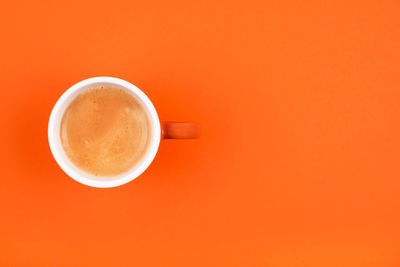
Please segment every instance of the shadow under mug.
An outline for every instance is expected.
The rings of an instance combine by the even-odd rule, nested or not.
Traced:
[[[129,182],[136,178],[146,170],[153,160],[157,152],[161,139],[191,139],[196,137],[196,128],[194,124],[190,122],[166,122],[160,123],[157,113],[150,99],[138,88],[132,84],[122,79],[111,77],[94,77],[79,82],[68,89],[58,100],[51,113],[48,126],[48,139],[51,151],[56,161],[65,173],[75,180],[83,184],[94,187],[102,188],[106,188],[119,186]],[[77,96],[86,91],[95,88],[102,86],[106,86],[125,90],[142,103],[149,116],[150,120],[152,135],[147,151],[141,160],[125,173],[113,176],[96,176],[79,169],[67,156],[62,146],[60,132],[61,121],[65,111],[69,105]]]

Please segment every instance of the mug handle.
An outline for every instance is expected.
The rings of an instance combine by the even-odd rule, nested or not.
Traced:
[[[161,128],[162,138],[165,139],[193,139],[198,137],[196,126],[193,122],[164,122],[161,124]]]

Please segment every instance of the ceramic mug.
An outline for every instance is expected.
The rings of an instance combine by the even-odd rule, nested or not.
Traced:
[[[190,139],[196,137],[196,133],[195,124],[188,122],[170,122],[160,123],[156,110],[149,98],[138,88],[132,84],[122,79],[111,77],[94,77],[79,82],[68,89],[57,101],[51,113],[48,126],[48,139],[51,151],[56,161],[65,173],[75,180],[83,184],[94,187],[102,188],[106,188],[119,186],[129,182],[136,178],[146,170],[153,160],[156,155],[161,139]],[[60,127],[62,118],[65,111],[69,105],[77,96],[86,91],[101,86],[106,86],[125,90],[142,103],[150,118],[152,135],[150,143],[146,152],[142,159],[129,170],[125,173],[113,176],[96,176],[82,170],[75,166],[67,156],[62,146],[60,134]]]

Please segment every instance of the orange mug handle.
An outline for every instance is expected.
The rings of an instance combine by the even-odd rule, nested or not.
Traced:
[[[192,122],[164,122],[161,124],[162,134],[162,138],[165,139],[193,139],[198,137],[197,129],[195,124]]]

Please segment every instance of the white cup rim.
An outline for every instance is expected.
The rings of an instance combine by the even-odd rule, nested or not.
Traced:
[[[119,186],[127,183],[135,179],[146,170],[153,160],[157,152],[161,138],[161,129],[159,119],[156,111],[150,99],[136,86],[124,80],[118,78],[102,76],[85,79],[75,84],[63,93],[56,103],[51,112],[48,127],[48,138],[50,149],[57,163],[65,173],[78,182],[92,187],[103,188],[107,188]],[[83,171],[74,166],[65,155],[65,153],[58,143],[60,138],[59,130],[60,118],[64,114],[66,103],[71,101],[79,91],[96,84],[104,84],[112,84],[121,87],[129,91],[139,99],[146,108],[150,118],[152,129],[152,138],[148,150],[142,160],[126,173],[117,176],[94,178],[94,176]]]

